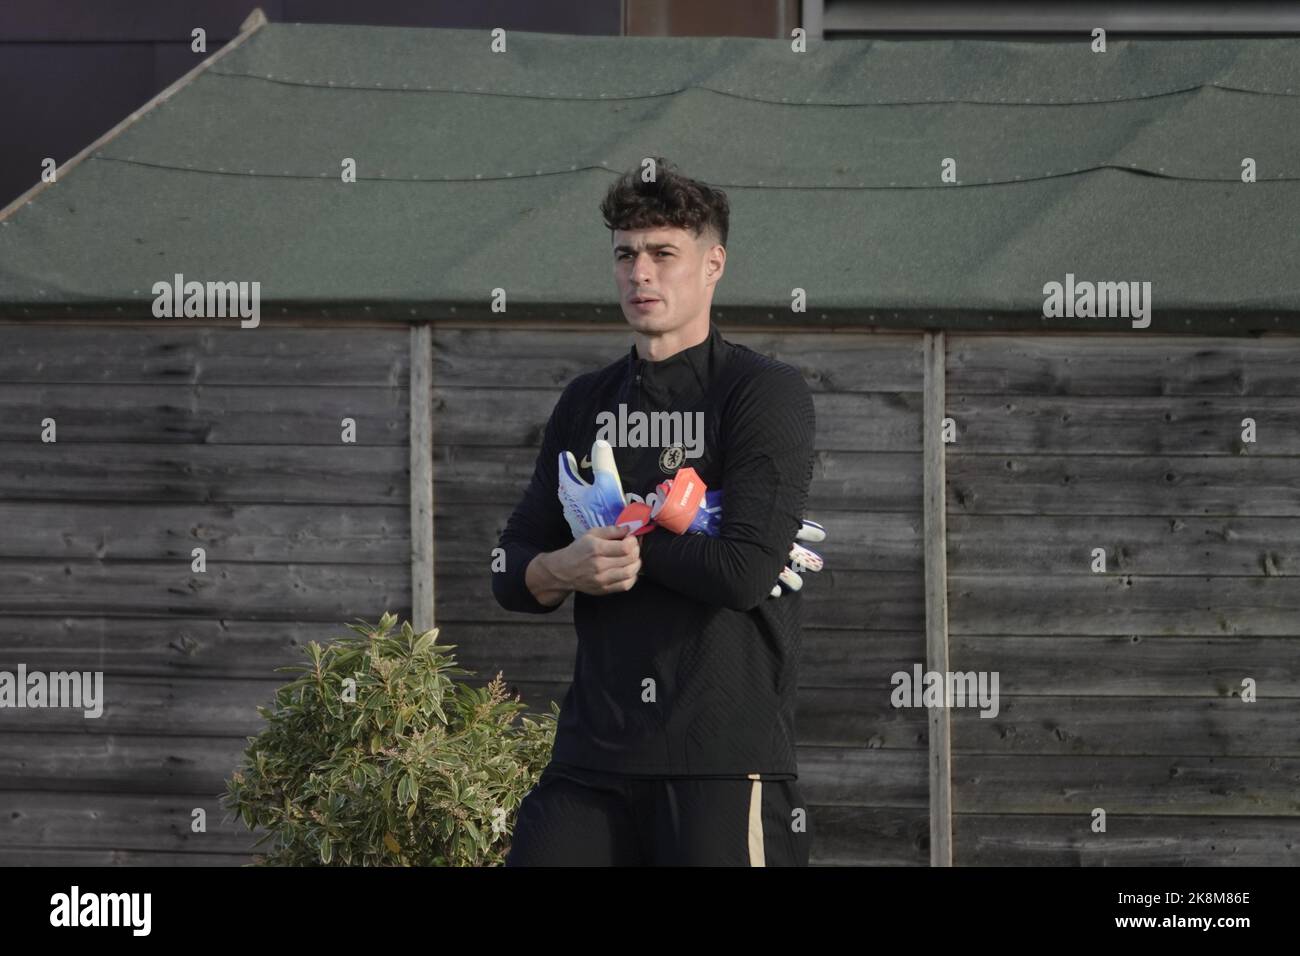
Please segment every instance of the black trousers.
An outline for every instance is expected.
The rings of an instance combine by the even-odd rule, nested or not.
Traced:
[[[603,773],[551,762],[520,805],[506,866],[807,866],[812,833],[809,814],[796,780],[681,778],[648,778]]]

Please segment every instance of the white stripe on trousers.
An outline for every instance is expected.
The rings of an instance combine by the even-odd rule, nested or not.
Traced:
[[[750,865],[761,867],[765,866],[764,844],[762,822],[762,785],[759,774],[748,775],[752,782],[749,812],[748,839],[748,845]]]

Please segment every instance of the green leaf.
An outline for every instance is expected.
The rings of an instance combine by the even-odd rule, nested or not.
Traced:
[[[529,713],[521,703],[500,704],[500,694],[459,683],[459,675],[473,675],[455,666],[454,644],[439,644],[434,630],[406,639],[393,633],[398,617],[386,613],[379,626],[347,624],[346,637],[332,636],[307,648],[308,666],[291,668],[269,703],[257,709],[265,729],[247,741],[241,764],[232,772],[225,803],[250,830],[258,830],[259,865],[391,865],[434,866],[502,863],[508,836],[489,836],[487,804],[517,808],[551,755],[559,706],[551,702],[551,714]],[[340,681],[349,675],[358,679],[358,704],[345,706],[339,699]],[[464,823],[438,805],[464,806],[476,819]],[[475,711],[485,703],[492,709],[481,717]],[[393,746],[396,758],[381,752]]]

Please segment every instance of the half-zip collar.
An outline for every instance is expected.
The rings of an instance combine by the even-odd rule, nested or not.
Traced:
[[[632,395],[638,394],[654,407],[665,409],[684,402],[692,402],[703,396],[722,359],[726,344],[716,326],[710,321],[708,338],[659,361],[652,361],[640,357],[634,343],[629,350],[626,374],[627,388]]]

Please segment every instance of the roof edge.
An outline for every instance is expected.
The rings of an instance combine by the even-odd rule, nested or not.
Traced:
[[[255,7],[240,25],[240,34],[250,33],[266,24],[268,20],[263,10],[259,7]]]
[[[6,219],[16,210],[32,200],[87,157],[118,136],[147,113],[166,101],[190,83],[213,64],[237,48],[269,21],[261,7],[256,7],[241,24],[239,34],[110,129],[56,169],[54,182],[40,181],[0,210],[0,222]]]
[[[789,312],[789,304],[722,306],[714,304],[709,318],[724,330],[734,327],[786,332],[849,331],[868,333],[1011,333],[1130,334],[1137,338],[1166,335],[1245,337],[1300,336],[1300,309],[1196,308],[1159,309],[1148,328],[1135,328],[1130,318],[1044,317],[1039,310],[894,307],[884,304],[819,308],[795,315]],[[504,319],[484,301],[400,300],[381,302],[365,299],[322,301],[269,299],[261,302],[261,323],[284,321],[319,325],[405,322],[476,328],[511,327],[628,327],[617,304],[563,303],[530,303],[511,306],[517,315]],[[0,326],[47,323],[75,325],[97,321],[162,328],[170,325],[241,329],[241,317],[155,318],[148,300],[105,300],[75,303],[0,302]]]

